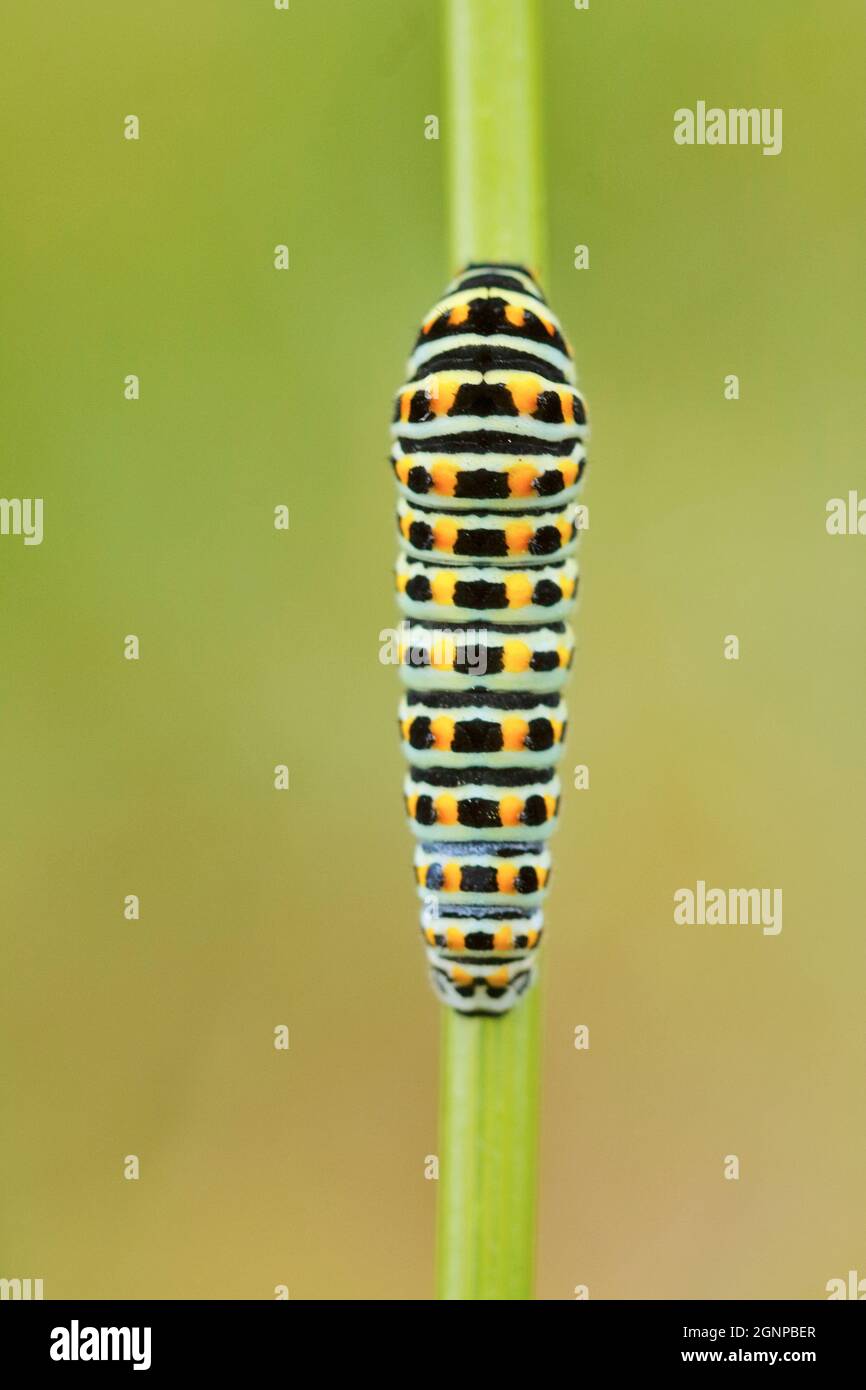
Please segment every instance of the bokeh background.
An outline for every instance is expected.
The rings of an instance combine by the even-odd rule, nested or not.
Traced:
[[[392,623],[393,486],[386,461],[389,406],[418,320],[448,280],[440,14],[430,0],[293,0],[286,14],[266,0],[93,0],[85,6],[13,0],[5,16],[3,495],[45,498],[43,546],[2,536],[2,1174],[0,1276],[43,1277],[46,1297],[270,1298],[281,1282],[295,1299],[425,1299],[432,1295],[435,1183],[424,1180],[424,1155],[435,1153],[438,1011],[423,974],[395,729],[398,675],[378,661],[380,629]],[[866,1269],[863,985],[864,539],[825,534],[825,502],[863,483],[862,73],[866,20],[858,0],[600,5],[542,0],[549,247],[542,280],[574,343],[594,422],[568,768],[589,764],[591,789],[569,793],[558,839],[546,967],[538,1296],[566,1300],[584,1283],[593,1298],[823,1298],[827,1279]],[[784,108],[784,153],[675,146],[672,111],[697,103]],[[672,893],[696,882],[784,889],[784,929],[674,927]],[[274,764],[290,765],[290,792],[273,791]],[[141,921],[123,920],[127,893],[141,895]],[[272,529],[278,503],[292,508],[288,535]],[[725,634],[740,636],[740,662],[722,659]],[[574,244],[590,245],[590,270],[573,270]],[[122,659],[127,633],[140,636],[140,662]],[[725,374],[740,375],[740,401],[723,399]],[[443,118],[441,141],[423,139],[429,113]],[[289,272],[273,270],[275,244],[290,246]],[[140,374],[141,400],[124,400],[126,374]],[[121,138],[128,113],[142,121],[138,143]],[[575,1025],[590,1026],[590,1051],[573,1049]],[[729,1153],[740,1156],[740,1182],[722,1178]],[[274,1051],[273,1027],[285,1023],[291,1050]],[[122,1178],[129,1153],[140,1156],[140,1181]]]

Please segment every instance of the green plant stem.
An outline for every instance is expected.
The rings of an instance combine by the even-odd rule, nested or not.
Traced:
[[[504,1018],[466,1018],[449,1009],[444,1015],[441,1062],[440,1164],[438,1251],[438,1296],[443,1299],[518,1300],[532,1298],[535,1233],[539,1034],[539,990],[537,984],[524,999]]]
[[[538,985],[509,1014],[500,1018],[468,1018],[444,1009],[441,1063],[440,1160],[438,1231],[438,1297],[453,1300],[515,1300],[532,1298],[535,1233],[540,1010]],[[446,0],[446,47],[449,94],[447,125],[450,159],[451,248],[455,269],[468,262],[513,261],[537,268],[541,253],[542,227],[534,0]]]
[[[517,261],[537,268],[542,251],[543,197],[540,152],[540,127],[535,0],[446,0],[446,68],[448,88],[447,126],[452,254],[457,268],[474,260]]]

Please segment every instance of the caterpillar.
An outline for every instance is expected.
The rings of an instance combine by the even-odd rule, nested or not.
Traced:
[[[443,1002],[464,1014],[504,1015],[532,985],[543,931],[542,905],[551,874],[547,841],[559,820],[561,789],[556,767],[568,724],[562,689],[573,660],[574,638],[566,621],[578,591],[579,492],[586,464],[587,412],[576,382],[571,349],[534,276],[519,264],[471,264],[453,281],[421,325],[394,408],[390,459],[398,490],[396,589],[404,620],[399,664],[406,689],[399,710],[400,736],[408,763],[403,800],[416,841],[415,873],[422,904],[420,924],[435,992]]]

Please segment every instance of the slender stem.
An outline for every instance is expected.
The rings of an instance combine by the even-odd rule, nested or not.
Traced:
[[[472,260],[519,261],[536,268],[541,255],[543,218],[535,0],[446,0],[446,54],[448,89],[448,134],[452,255],[459,266]]]
[[[515,1300],[532,1298],[535,1234],[536,1167],[538,1111],[539,991],[537,986],[510,1013],[501,1018],[465,1018],[450,1010],[444,1014],[441,1062],[440,1161],[438,1253],[438,1296],[446,1300]]]
[[[515,1300],[532,1298],[535,1231],[540,1010],[538,986],[503,1018],[468,1018],[443,1010],[438,1241],[438,1296],[450,1300]],[[537,267],[541,254],[542,228],[534,0],[446,0],[449,113],[451,244],[455,268],[468,262],[511,261]]]

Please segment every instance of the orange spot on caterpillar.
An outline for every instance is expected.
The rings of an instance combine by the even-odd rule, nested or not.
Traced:
[[[433,746],[440,751],[449,751],[453,740],[454,732],[454,720],[447,716],[438,716],[431,721],[430,730],[434,741]]]
[[[526,497],[532,494],[533,483],[537,475],[537,471],[534,466],[522,460],[508,470],[509,492],[512,497]]]
[[[452,552],[458,536],[458,528],[455,522],[449,518],[438,518],[433,527],[435,548],[441,551]]]
[[[526,671],[530,665],[532,653],[530,647],[524,642],[518,639],[506,639],[503,645],[503,669],[510,673],[520,673]]]
[[[509,795],[501,798],[499,805],[499,813],[502,826],[515,826],[519,825],[524,804],[521,798],[513,795]]]
[[[521,554],[526,552],[533,535],[533,527],[528,522],[511,522],[505,526],[505,536],[507,548],[510,554]]]
[[[460,890],[461,872],[459,864],[453,861],[449,861],[443,867],[443,887],[446,892],[456,892]]]
[[[503,751],[519,751],[523,750],[526,736],[529,730],[528,722],[518,716],[511,715],[503,718],[501,726],[503,745]]]
[[[454,594],[457,580],[455,574],[450,571],[439,571],[433,577],[430,582],[431,591],[433,602],[445,606],[451,606],[454,602]]]
[[[459,388],[460,382],[453,378],[444,375],[433,377],[431,385],[425,388],[431,412],[436,416],[447,415],[454,404]]]
[[[497,868],[496,874],[498,892],[505,894],[513,894],[515,891],[515,882],[517,875],[517,868],[511,864],[505,864]]]
[[[432,465],[430,471],[433,482],[434,490],[440,496],[453,496],[456,488],[458,469],[456,465],[448,459],[439,458]]]
[[[443,794],[436,798],[435,805],[437,823],[443,825],[454,825],[458,823],[458,802],[456,797],[450,794]]]
[[[535,410],[538,402],[539,388],[538,381],[530,375],[517,375],[510,378],[507,383],[512,399],[517,410],[522,414],[532,415]]]
[[[533,587],[530,576],[522,572],[508,575],[505,580],[506,594],[509,608],[519,608],[527,605],[531,602]]]

